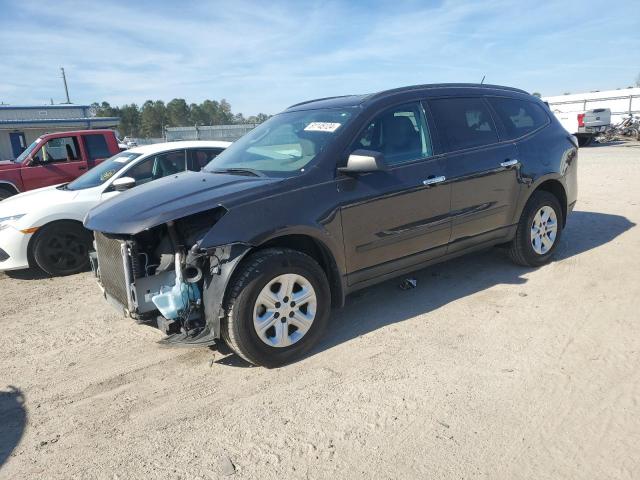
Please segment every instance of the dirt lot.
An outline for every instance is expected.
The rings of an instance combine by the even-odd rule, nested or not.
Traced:
[[[638,478],[640,467],[640,229],[640,144],[626,144],[580,150],[580,199],[563,238],[557,261],[537,271],[513,266],[501,251],[493,250],[432,267],[417,274],[418,288],[402,292],[394,280],[351,297],[345,309],[335,312],[324,342],[302,361],[282,369],[251,368],[238,359],[207,349],[166,349],[155,344],[160,334],[121,317],[101,299],[90,273],[62,279],[32,278],[25,274],[0,275],[0,392],[0,478],[43,478],[219,478],[228,474],[241,478]]]

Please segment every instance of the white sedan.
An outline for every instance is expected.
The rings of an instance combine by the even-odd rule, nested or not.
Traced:
[[[0,202],[0,271],[24,269],[37,266],[49,275],[68,275],[88,268],[89,262],[88,254],[92,247],[92,234],[81,225],[85,216],[94,206],[128,188],[187,170],[199,171],[212,159],[229,146],[231,142],[215,141],[182,141],[136,147],[122,152],[101,163],[71,183],[34,190],[13,196]]]

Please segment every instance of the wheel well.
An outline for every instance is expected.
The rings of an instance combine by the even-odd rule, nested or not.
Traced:
[[[556,196],[560,204],[562,209],[563,223],[563,228],[566,224],[567,210],[567,198],[566,193],[564,187],[560,181],[556,180],[548,180],[540,184],[535,191],[542,190],[546,191]]]
[[[76,220],[68,219],[63,219],[59,220],[55,220],[51,222],[45,224],[38,228],[34,235],[30,238],[27,250],[27,254],[28,262],[30,266],[34,266],[36,264],[35,262],[33,250],[33,244],[35,240],[38,236],[44,229],[56,224],[63,223],[72,223],[77,225],[81,227],[86,230],[82,222]]]
[[[20,193],[12,184],[6,183],[0,183],[0,190],[2,190],[10,193],[13,195]]]
[[[342,306],[344,298],[342,290],[342,285],[340,275],[335,261],[332,255],[326,246],[312,237],[305,235],[288,235],[272,239],[258,246],[254,251],[277,247],[282,248],[286,248],[302,252],[308,255],[317,261],[326,274],[330,286],[332,301],[332,306],[337,307]]]

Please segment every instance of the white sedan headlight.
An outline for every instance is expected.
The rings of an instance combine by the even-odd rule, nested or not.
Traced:
[[[12,223],[16,221],[25,216],[25,214],[17,214],[12,216],[4,217],[0,218],[0,230],[2,230],[6,228]]]

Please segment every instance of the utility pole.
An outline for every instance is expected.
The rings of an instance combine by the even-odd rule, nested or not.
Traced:
[[[61,67],[62,79],[63,79],[66,97],[66,104],[71,104],[69,96],[69,93],[66,78],[65,72],[63,67]]]

